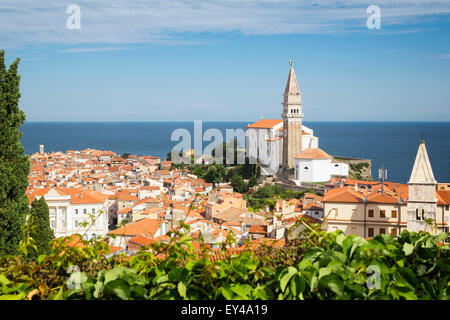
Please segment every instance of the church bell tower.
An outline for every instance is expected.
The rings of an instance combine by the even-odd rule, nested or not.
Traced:
[[[285,173],[294,167],[294,157],[302,151],[302,123],[303,117],[301,95],[293,66],[293,60],[290,60],[290,70],[284,94],[283,109],[282,117],[283,121],[283,143],[282,168]]]
[[[421,141],[416,157],[410,179],[408,183],[407,217],[407,229],[414,232],[423,231],[430,231],[426,224],[425,220],[429,218],[436,220],[437,203],[436,192],[437,183],[434,177],[431,165],[428,156],[424,141]]]

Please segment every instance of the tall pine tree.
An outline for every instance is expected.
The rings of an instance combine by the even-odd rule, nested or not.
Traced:
[[[30,215],[29,219],[32,219],[32,224],[34,227],[30,234],[31,238],[34,240],[37,247],[37,251],[36,256],[43,254],[49,254],[51,247],[51,242],[54,238],[54,233],[50,226],[49,214],[49,210],[46,202],[43,196],[40,199],[36,199],[32,202]]]
[[[24,149],[21,144],[20,139],[22,134],[19,130],[25,119],[25,114],[18,106],[20,95],[19,89],[20,77],[18,74],[18,67],[20,58],[13,62],[7,70],[5,64],[5,53],[2,49],[0,52],[0,255],[18,253],[19,244],[23,237],[23,232],[22,228],[25,222],[25,218],[28,213],[28,199],[25,193],[28,185],[28,181],[27,177],[29,173],[30,167],[28,156],[24,155]]]

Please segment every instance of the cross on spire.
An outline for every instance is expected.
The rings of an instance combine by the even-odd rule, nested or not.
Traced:
[[[295,60],[291,59],[289,61],[290,66],[293,67],[294,61]]]

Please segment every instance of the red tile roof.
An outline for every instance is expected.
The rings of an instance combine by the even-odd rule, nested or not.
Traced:
[[[247,126],[246,128],[265,128],[267,129],[272,128],[277,125],[281,123],[282,123],[283,120],[279,119],[262,119],[260,120]]]
[[[307,148],[300,153],[295,156],[296,159],[332,159],[333,157],[321,149],[319,148]]]
[[[136,222],[125,225],[115,230],[109,232],[108,234],[124,235],[128,236],[132,236],[147,235],[153,237],[159,228],[161,223],[159,219],[151,219],[145,218]]]

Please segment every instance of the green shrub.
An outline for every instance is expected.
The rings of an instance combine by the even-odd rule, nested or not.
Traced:
[[[66,239],[59,239],[49,255],[41,255],[37,261],[25,262],[22,256],[5,256],[0,258],[0,299],[148,299],[379,299],[449,299],[450,263],[449,245],[445,243],[449,235],[445,233],[435,236],[424,232],[412,233],[405,231],[397,238],[387,235],[380,235],[369,241],[354,235],[346,236],[340,231],[328,233],[321,232],[318,225],[308,226],[300,237],[280,248],[262,244],[255,249],[250,248],[237,254],[228,254],[222,249],[223,258],[218,260],[210,258],[212,251],[202,244],[200,250],[194,250],[191,238],[177,233],[169,244],[157,243],[144,247],[136,254],[129,257],[123,254],[107,258],[109,251],[108,245],[103,241],[81,241],[84,247],[69,246]],[[369,288],[368,281],[373,276],[367,271],[375,266],[380,272],[379,288]],[[80,272],[66,273],[72,265],[79,266]]]

